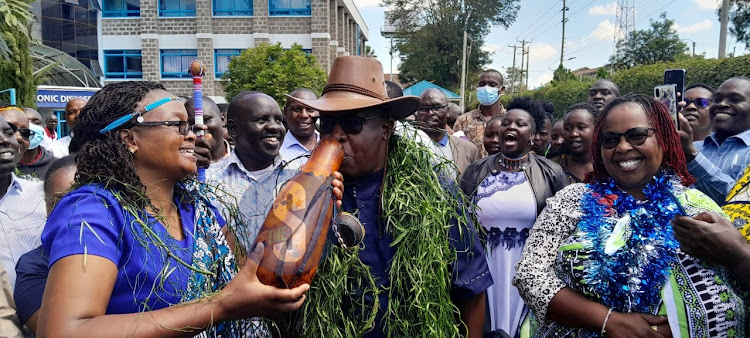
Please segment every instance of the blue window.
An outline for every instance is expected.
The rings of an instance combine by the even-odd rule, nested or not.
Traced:
[[[161,79],[172,79],[193,78],[188,73],[189,66],[191,62],[197,59],[197,49],[172,49],[168,50],[161,50]]]
[[[142,56],[140,50],[106,50],[104,53],[104,61],[105,77],[109,79],[123,79],[142,78]]]
[[[311,15],[311,0],[269,0],[269,15],[280,15],[303,16],[307,16]]]
[[[360,50],[361,45],[360,32],[360,28],[358,24],[356,26],[356,55],[359,56],[361,55],[361,48]]]
[[[252,0],[213,0],[213,14],[216,16],[253,16],[253,4]]]
[[[224,72],[228,69],[228,67],[231,57],[235,56],[240,54],[242,50],[238,49],[216,49],[215,52],[215,78],[219,78],[223,76]]]
[[[140,0],[103,0],[102,5],[102,17],[140,17]]]
[[[192,17],[196,16],[196,4],[195,0],[159,0],[159,17]]]

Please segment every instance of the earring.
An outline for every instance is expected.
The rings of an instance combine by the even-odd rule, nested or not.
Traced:
[[[134,154],[136,150],[135,148],[131,147],[128,148],[132,155],[133,154]]]

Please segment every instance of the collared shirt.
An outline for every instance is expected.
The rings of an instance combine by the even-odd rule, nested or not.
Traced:
[[[8,274],[9,283],[14,286],[16,278],[16,265],[21,256],[41,245],[41,234],[46,221],[46,208],[43,187],[41,182],[34,182],[14,176],[13,174],[11,183],[6,193],[0,201],[0,243],[4,243],[0,248],[0,261]]]
[[[281,159],[287,162],[294,162],[293,166],[298,167],[302,165],[307,162],[308,157],[302,155],[308,155],[311,151],[304,147],[300,141],[289,131],[287,131],[280,149],[279,152]],[[317,132],[315,132],[316,142],[319,141],[319,136]]]
[[[350,212],[356,215],[365,228],[364,249],[359,252],[359,256],[362,262],[370,267],[376,283],[379,287],[386,287],[390,285],[389,271],[391,262],[398,248],[391,246],[393,239],[392,234],[383,232],[379,211],[383,174],[383,170],[356,180],[345,181],[342,210]],[[449,234],[451,244],[456,250],[457,257],[450,267],[452,282],[450,291],[452,296],[458,298],[468,298],[486,290],[493,283],[485,257],[484,250],[471,223],[469,232],[465,228],[462,236],[454,219]],[[383,318],[384,312],[387,308],[388,292],[381,292],[378,312],[374,329],[366,334],[365,337],[385,337]]]
[[[438,153],[437,155],[441,156],[451,161],[454,161],[454,157],[449,143],[449,135],[446,133],[443,138],[439,142],[435,143]]]
[[[66,136],[55,141],[50,144],[49,148],[53,153],[55,157],[60,158],[67,156],[69,153],[69,146],[71,142],[73,133],[69,134],[71,135]]]
[[[228,157],[210,166],[206,171],[207,180],[219,185],[221,193],[220,197],[226,199],[221,203],[214,203],[228,222],[233,221],[228,208],[238,206],[240,214],[240,224],[231,223],[237,230],[237,234],[245,249],[250,249],[270,207],[276,194],[277,187],[291,178],[298,170],[285,167],[287,163],[278,156],[272,165],[272,169],[253,172],[248,170],[243,166],[234,149]],[[239,203],[247,192],[253,196],[246,201],[244,206]],[[228,203],[233,205],[224,205]]]
[[[695,187],[710,197],[719,204],[723,206],[727,194],[739,178],[750,161],[750,129],[739,134],[729,137],[720,145],[715,133],[711,134],[703,141],[698,141],[694,143],[699,153],[694,160],[687,164],[688,171],[697,179]]]
[[[469,112],[459,116],[456,121],[453,128],[456,132],[463,131],[469,140],[477,145],[481,151],[482,158],[486,157],[488,154],[484,148],[483,141],[485,125],[489,118],[484,116],[481,112],[479,108],[478,108]],[[501,104],[501,109],[500,114],[504,114],[506,112],[504,107]]]

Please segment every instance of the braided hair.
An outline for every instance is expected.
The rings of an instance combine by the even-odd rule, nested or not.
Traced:
[[[146,189],[135,172],[133,157],[117,131],[123,127],[101,134],[100,130],[112,122],[125,115],[134,112],[139,102],[152,90],[166,90],[164,86],[156,82],[144,81],[127,81],[108,84],[92,96],[79,115],[69,149],[71,153],[76,153],[77,172],[74,187],[78,187],[86,184],[103,184],[106,189],[118,192],[126,203],[132,204],[140,209],[153,207],[145,193]],[[130,125],[126,123],[124,127]]]
[[[563,114],[562,120],[564,120],[572,111],[579,110],[583,110],[589,113],[592,117],[595,122],[597,121],[600,115],[600,113],[598,109],[594,106],[590,104],[586,103],[579,103],[573,105],[569,107],[564,115]]]
[[[631,102],[641,107],[655,130],[655,136],[664,156],[660,168],[671,168],[680,179],[683,186],[691,186],[695,181],[694,177],[688,172],[685,158],[680,139],[673,121],[664,105],[649,96],[648,95],[628,95],[617,98],[608,105],[597,120],[592,142],[592,160],[594,167],[593,172],[588,173],[585,182],[603,181],[610,177],[603,164],[603,159],[600,152],[601,144],[600,136],[603,130],[606,118],[615,106]]]

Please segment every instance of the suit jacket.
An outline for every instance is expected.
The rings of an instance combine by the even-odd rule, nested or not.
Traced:
[[[462,174],[469,165],[481,158],[480,150],[474,143],[454,136],[449,136],[449,144],[453,157],[455,163],[459,170],[459,174]]]

